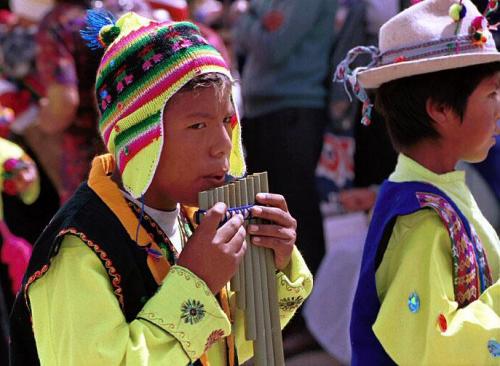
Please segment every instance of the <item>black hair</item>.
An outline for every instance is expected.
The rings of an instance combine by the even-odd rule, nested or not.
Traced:
[[[500,71],[500,62],[494,62],[418,75],[404,78],[384,83],[376,90],[375,107],[384,117],[391,140],[395,149],[400,151],[402,147],[410,147],[425,139],[439,139],[439,134],[435,128],[432,120],[426,110],[426,103],[429,98],[434,102],[450,107],[462,120],[469,97],[481,82],[485,79]]]
[[[218,94],[219,98],[222,98],[227,90],[231,90],[233,82],[229,77],[223,74],[219,73],[212,72],[210,73],[202,74],[193,78],[182,87],[179,91],[179,93],[191,91],[194,91],[199,88],[203,88],[214,87]]]

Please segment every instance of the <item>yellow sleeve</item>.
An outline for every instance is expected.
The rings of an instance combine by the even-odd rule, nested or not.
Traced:
[[[280,314],[280,321],[282,330],[293,316],[297,310],[312,291],[313,283],[313,277],[300,253],[296,247],[294,247],[290,263],[283,271],[276,274],[276,280]],[[231,306],[235,311],[235,335],[238,354],[238,359],[241,364],[253,356],[253,348],[252,343],[246,340],[244,334],[244,313],[234,305],[235,297],[233,292],[231,299]]]
[[[62,365],[66,366],[89,365],[186,365],[200,357],[204,350],[209,335],[219,331],[227,335],[230,331],[229,321],[205,283],[188,270],[174,265],[156,294],[147,301],[135,320],[127,324],[105,269],[95,253],[76,236],[65,236],[59,254],[54,258],[47,273],[32,284],[29,290],[34,332],[38,352],[42,365]]]
[[[500,342],[500,281],[498,280],[483,293],[478,300],[460,309],[454,299],[452,256],[449,234],[437,215],[432,210],[421,210],[414,214],[398,218],[381,264],[376,274],[376,281],[381,307],[373,329],[377,337],[388,354],[398,365],[498,365],[499,361],[488,349],[488,342],[493,341]],[[407,304],[411,293],[416,293],[421,301],[417,312],[412,312]],[[438,323],[439,316],[446,320],[447,329],[442,331]]]

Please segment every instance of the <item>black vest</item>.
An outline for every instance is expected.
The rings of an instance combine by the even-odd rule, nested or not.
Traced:
[[[31,322],[31,315],[25,292],[26,286],[30,284],[44,273],[44,267],[50,266],[50,261],[57,254],[64,235],[59,235],[69,229],[76,232],[84,234],[87,245],[95,251],[107,271],[111,281],[116,278],[117,273],[120,277],[119,285],[121,289],[120,304],[127,322],[132,322],[145,303],[156,291],[158,287],[147,265],[147,252],[133,241],[116,216],[100,198],[89,188],[87,184],[83,183],[68,202],[59,210],[35,244],[32,256],[24,278],[22,288],[17,297],[11,314],[10,329],[10,365],[16,365],[28,366],[40,364],[37,353]],[[116,272],[110,271],[110,263],[102,259],[101,253],[105,253],[112,266]]]

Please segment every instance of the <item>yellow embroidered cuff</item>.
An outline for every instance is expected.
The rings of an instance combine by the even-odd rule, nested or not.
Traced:
[[[282,272],[278,272],[277,277],[278,299],[279,299],[280,315],[282,319],[289,320],[311,292],[313,284],[313,277],[301,255],[297,248],[294,247],[289,265]]]
[[[230,322],[217,301],[205,283],[198,277],[186,268],[179,266],[173,266],[170,270],[158,292],[148,301],[137,317],[150,322],[163,329],[177,339],[190,359],[195,362],[214,342],[230,334],[231,328]]]

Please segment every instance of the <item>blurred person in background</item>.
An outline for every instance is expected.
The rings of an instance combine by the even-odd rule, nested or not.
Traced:
[[[47,95],[40,101],[39,125],[43,132],[57,137],[59,151],[57,164],[58,188],[61,202],[65,202],[77,187],[86,177],[92,158],[104,149],[97,132],[97,115],[93,93],[94,78],[88,75],[95,75],[100,56],[100,52],[94,52],[87,48],[79,33],[85,25],[86,9],[91,6],[90,1],[66,0],[58,0],[53,8],[41,21],[37,35],[37,46],[36,65]]]
[[[327,92],[325,81],[328,77],[329,56],[333,42],[333,29],[336,1],[317,1],[308,2],[294,1],[283,2],[252,1],[236,23],[235,34],[235,45],[247,57],[242,76],[242,87],[245,118],[243,122],[245,130],[244,142],[249,170],[253,172],[265,170],[269,172],[271,189],[282,192],[287,198],[291,210],[297,217],[301,227],[298,232],[299,246],[312,270],[317,269],[323,253],[323,236],[319,208],[314,183],[314,171],[319,156],[324,128],[327,122],[326,106]]]
[[[12,112],[11,122],[3,121],[1,135],[16,143],[30,155],[38,167],[40,182],[40,193],[37,200],[28,205],[14,196],[3,193],[4,213],[5,220],[12,233],[33,243],[59,207],[59,198],[54,185],[52,172],[57,150],[52,150],[53,144],[50,136],[43,133],[36,125],[39,109],[39,100],[43,97],[45,90],[36,71],[35,62],[36,45],[35,40],[39,20],[48,12],[53,5],[52,0],[10,0],[11,11],[8,20],[0,23],[0,104]]]

